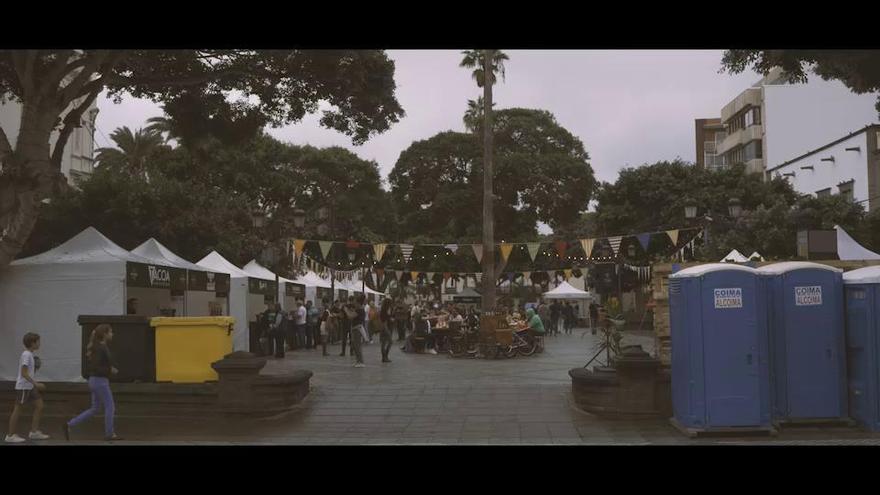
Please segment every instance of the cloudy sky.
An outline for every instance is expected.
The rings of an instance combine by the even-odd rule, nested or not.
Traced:
[[[496,108],[519,107],[546,109],[553,113],[560,124],[584,141],[599,180],[614,181],[620,168],[680,157],[691,162],[695,159],[694,118],[718,117],[722,107],[761,76],[751,72],[734,76],[719,73],[722,52],[714,50],[647,51],[543,50],[509,50],[505,81],[495,87]],[[481,92],[467,70],[458,67],[461,57],[459,50],[390,50],[388,55],[396,62],[397,97],[407,115],[386,133],[375,137],[362,146],[354,146],[346,136],[318,126],[318,116],[309,116],[298,124],[268,131],[274,136],[288,142],[321,146],[339,145],[349,148],[363,158],[375,160],[386,178],[402,151],[414,141],[425,139],[444,130],[464,130],[461,119],[469,99],[475,99]],[[162,113],[159,107],[148,101],[130,98],[117,105],[104,98],[99,103],[97,146],[107,146],[109,133],[119,126],[143,127],[146,119]]]

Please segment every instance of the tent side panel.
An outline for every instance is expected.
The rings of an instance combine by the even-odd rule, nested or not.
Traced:
[[[235,318],[235,328],[233,336],[233,346],[235,351],[249,351],[249,335],[247,309],[248,287],[248,278],[244,277],[232,277],[230,281],[230,301],[229,303],[231,316]]]

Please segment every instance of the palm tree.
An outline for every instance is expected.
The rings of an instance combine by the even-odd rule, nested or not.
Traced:
[[[173,120],[165,116],[158,116],[147,119],[148,126],[144,130],[162,135],[166,143],[172,140],[179,140],[180,136],[180,132]]]
[[[122,168],[132,175],[148,179],[147,170],[147,161],[151,155],[163,145],[163,139],[160,133],[144,129],[139,129],[133,132],[125,125],[113,131],[109,136],[118,148],[110,148],[104,147],[97,149],[96,161],[105,166]]]
[[[481,129],[481,125],[483,118],[484,99],[481,95],[477,100],[468,100],[468,108],[463,118],[463,122],[467,130],[476,134]],[[495,105],[493,102],[493,108]]]
[[[469,50],[461,52],[464,56],[459,67],[473,69],[472,76],[484,91],[483,98],[484,161],[483,200],[483,256],[482,260],[483,272],[482,310],[484,315],[490,315],[494,312],[496,303],[495,292],[494,220],[493,205],[492,128],[492,88],[497,79],[496,73],[501,73],[502,78],[505,78],[504,62],[510,58],[499,50]],[[494,342],[494,329],[487,319],[481,327],[483,331],[483,340],[490,348]]]

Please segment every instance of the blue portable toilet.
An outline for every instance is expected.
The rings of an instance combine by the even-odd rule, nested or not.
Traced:
[[[758,268],[762,283],[766,286],[770,360],[772,416],[775,421],[788,422],[823,420],[834,421],[848,421],[842,270],[826,265],[808,262],[781,262]]]
[[[771,424],[766,315],[765,300],[756,270],[747,266],[719,263],[712,263],[684,269],[670,276],[669,291],[672,367],[673,425],[691,436],[703,432],[741,430],[759,430],[774,431]]]
[[[843,278],[845,293],[846,317],[846,343],[848,367],[848,391],[850,416],[862,426],[872,431],[880,431],[880,303],[880,266],[872,266],[844,273]]]

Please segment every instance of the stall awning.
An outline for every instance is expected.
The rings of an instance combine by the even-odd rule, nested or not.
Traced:
[[[865,248],[856,242],[845,230],[838,226],[834,226],[837,233],[837,242],[838,258],[845,261],[856,260],[880,260],[880,255]]]
[[[593,297],[590,292],[578,289],[563,281],[559,286],[543,294],[543,297],[549,299],[592,299]]]
[[[180,257],[168,249],[154,238],[151,238],[146,241],[131,251],[133,254],[147,258],[158,264],[197,271],[208,271],[207,269],[190,262]]]

